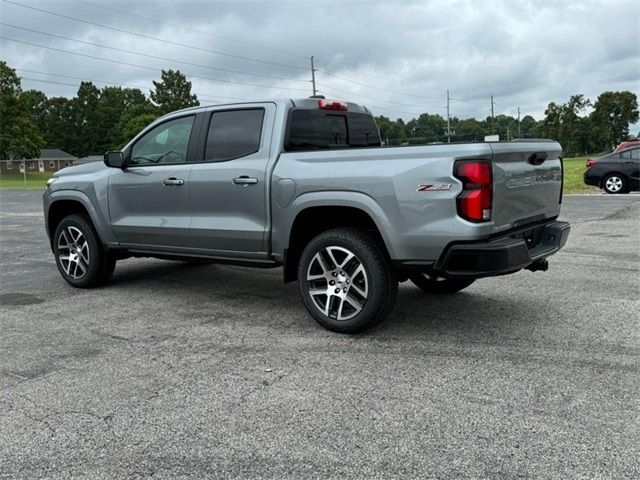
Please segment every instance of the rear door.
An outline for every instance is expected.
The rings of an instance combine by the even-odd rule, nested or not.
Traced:
[[[494,180],[492,217],[493,223],[493,231],[497,232],[559,215],[562,184],[561,146],[554,141],[541,142],[492,143],[493,155],[493,176]]]
[[[640,148],[634,148],[621,152],[621,159],[623,168],[623,172],[630,181],[629,187],[635,190],[640,189]]]
[[[129,158],[128,164],[121,170],[114,171],[109,178],[108,199],[111,222],[114,233],[119,242],[132,248],[153,249],[164,247],[183,247],[188,244],[189,226],[191,215],[189,200],[189,174],[192,167],[195,143],[192,138],[196,118],[195,114],[171,119],[156,126],[140,137],[129,149],[125,156]]]
[[[275,104],[244,105],[240,108],[214,110],[204,117],[202,142],[198,155],[198,161],[190,172],[189,194],[192,211],[190,227],[190,247],[205,250],[211,253],[226,256],[244,256],[266,251],[265,234],[267,223],[267,168],[275,110]]]

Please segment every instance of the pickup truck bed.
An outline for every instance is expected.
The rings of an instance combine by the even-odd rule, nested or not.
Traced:
[[[409,279],[426,291],[447,293],[461,290],[480,277],[512,273],[521,269],[546,270],[548,257],[564,246],[570,229],[567,223],[556,221],[560,211],[562,184],[561,146],[552,141],[431,145],[427,146],[383,147],[370,110],[356,104],[314,98],[205,107],[175,112],[155,121],[120,151],[107,153],[104,164],[86,165],[60,171],[44,193],[46,225],[61,274],[70,284],[80,287],[96,286],[108,280],[116,261],[133,255],[180,259],[203,258],[223,262],[266,267],[283,266],[285,281],[298,280],[303,301],[314,318],[325,327],[342,332],[357,332],[382,320],[393,304],[398,281]]]

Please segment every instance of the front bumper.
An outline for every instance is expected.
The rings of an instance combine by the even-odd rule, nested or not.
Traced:
[[[507,236],[476,242],[451,244],[436,263],[433,268],[438,274],[447,277],[483,277],[507,274],[520,270],[553,255],[565,245],[570,231],[570,225],[566,222],[557,221],[513,233]]]

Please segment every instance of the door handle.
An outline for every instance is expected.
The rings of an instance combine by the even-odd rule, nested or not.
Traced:
[[[180,186],[184,184],[184,180],[175,178],[176,177],[172,177],[165,179],[162,181],[163,185],[168,186]]]
[[[258,183],[258,179],[254,177],[250,177],[244,175],[233,179],[233,183],[237,185],[241,185],[247,187],[245,186],[256,184]]]

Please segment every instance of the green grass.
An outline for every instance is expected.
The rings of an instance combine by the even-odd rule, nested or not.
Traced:
[[[579,193],[597,193],[599,189],[585,185],[583,181],[583,173],[585,169],[586,157],[564,158],[564,194]],[[52,172],[27,172],[26,189],[45,189],[47,179],[51,177]],[[25,185],[22,174],[16,173],[8,174],[4,173],[0,175],[0,188],[16,188],[20,189],[25,188]]]
[[[23,174],[19,173],[10,173],[8,174],[3,172],[0,176],[0,188],[25,189],[37,189],[44,190],[46,186],[46,182],[53,174],[53,172],[27,172],[26,177],[26,185]]]
[[[584,184],[583,178],[583,174],[586,168],[585,166],[587,157],[577,157],[573,158],[566,158],[563,160],[564,166],[564,187],[563,194],[582,193],[598,193],[599,189]]]

